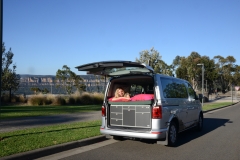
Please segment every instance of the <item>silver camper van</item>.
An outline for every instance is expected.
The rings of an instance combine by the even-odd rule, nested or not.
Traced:
[[[175,146],[178,138],[178,133],[191,128],[194,128],[201,131],[203,126],[203,114],[200,102],[195,92],[189,82],[185,80],[161,74],[156,74],[153,69],[149,66],[135,62],[127,61],[103,61],[83,65],[75,67],[80,71],[87,71],[88,74],[100,75],[110,77],[105,90],[105,95],[102,107],[102,123],[99,131],[107,137],[112,137],[115,139],[120,139],[123,137],[127,137],[143,139],[154,139],[157,143],[171,146]],[[112,99],[115,95],[116,89],[120,87],[131,96],[129,101],[119,99],[118,101],[112,101]]]

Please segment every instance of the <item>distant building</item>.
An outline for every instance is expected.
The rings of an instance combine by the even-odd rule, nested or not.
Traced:
[[[20,84],[19,89],[14,93],[17,94],[26,94],[24,95],[34,94],[34,92],[30,90],[32,89],[30,88],[36,87],[42,90],[47,89],[50,93],[55,94],[66,94],[66,91],[61,88],[57,88],[56,85],[59,82],[57,81],[56,80],[56,76],[52,75],[20,75]],[[104,80],[101,76],[89,75],[80,75],[81,79],[82,77],[86,86],[86,91],[89,92],[103,92],[105,88],[106,83],[105,82],[105,78]]]

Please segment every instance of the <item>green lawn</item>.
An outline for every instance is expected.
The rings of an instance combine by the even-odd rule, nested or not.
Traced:
[[[80,140],[83,139],[100,135],[100,128],[101,122],[99,121],[93,121],[89,122],[78,122],[67,124],[55,125],[51,126],[34,128],[22,130],[3,133],[0,133],[0,157],[11,155],[17,153],[24,152],[36,149],[54,145],[72,141]]]
[[[16,118],[34,116],[44,116],[48,115],[65,114],[82,112],[95,111],[101,111],[101,105],[90,105],[72,106],[67,106],[63,105],[65,106],[1,106],[0,117],[1,119],[12,118]]]
[[[231,102],[221,102],[217,103],[205,103],[203,106],[202,110],[205,111],[218,108],[225,106],[230,105],[233,103]]]

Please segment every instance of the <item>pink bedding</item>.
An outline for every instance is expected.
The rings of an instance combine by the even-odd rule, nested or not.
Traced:
[[[154,99],[154,94],[139,94],[137,95],[136,95],[130,98],[132,99],[129,101],[146,101]],[[124,99],[119,98],[121,99],[116,100],[118,101],[115,100],[114,102],[126,102],[126,99],[122,98]],[[109,101],[112,101],[112,98],[109,98]]]

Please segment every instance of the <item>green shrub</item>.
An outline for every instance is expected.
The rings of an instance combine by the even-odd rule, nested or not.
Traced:
[[[9,102],[9,95],[7,94],[3,94],[1,98],[1,102],[5,103]]]
[[[38,105],[36,106],[40,105],[43,105],[44,103],[44,99],[46,99],[46,97],[45,97],[41,94],[37,95],[33,95],[28,98],[28,104],[31,105]]]
[[[12,96],[10,101],[12,102],[10,103],[14,103],[19,102],[19,97],[15,96]]]
[[[29,105],[38,105],[36,106],[41,105],[48,105],[52,104],[54,100],[54,96],[51,96],[40,94],[36,95],[33,95],[29,97],[27,102],[28,102]]]
[[[29,105],[37,105],[35,106],[44,105],[63,105],[67,104],[72,105],[83,105],[100,104],[103,102],[104,94],[102,93],[91,93],[85,92],[80,94],[79,92],[74,92],[76,93],[69,95],[71,96],[58,96],[51,94],[45,94],[31,95],[26,98],[26,96],[22,95],[12,95],[10,102],[14,103],[18,103],[18,102],[22,103],[26,103]],[[1,99],[3,103],[9,103],[9,95],[7,94],[3,94],[3,95],[1,98]]]
[[[68,100],[68,104],[72,105],[75,104],[75,98],[71,96],[70,96]]]
[[[99,93],[94,93],[92,94],[93,98],[94,104],[102,104],[103,103],[104,95],[105,94]]]
[[[55,96],[54,100],[52,104],[55,105],[65,105],[66,103],[66,101],[63,97],[59,96]]]
[[[81,104],[85,105],[96,104],[101,104],[103,102],[104,94],[100,93],[91,93],[85,92],[81,94],[78,92],[76,92],[70,96],[68,100],[69,105],[70,104],[73,104],[74,101],[74,104],[81,105]]]
[[[19,102],[23,103],[27,103],[27,99],[24,95],[20,95],[19,98]]]
[[[94,104],[92,96],[88,93],[86,92],[85,92],[81,95],[80,100],[81,104],[86,105],[90,104]]]
[[[3,94],[2,98],[1,96],[1,101],[4,103],[10,103],[8,102],[15,103],[19,103],[17,102],[26,103],[27,102],[27,98],[26,98],[22,95],[12,95],[10,100],[9,94]]]
[[[53,104],[55,100],[55,98],[56,96],[52,94],[47,94],[46,97],[46,102],[49,104]]]
[[[79,92],[77,90],[73,95],[72,93],[70,97],[74,99],[74,104],[76,104],[80,105],[81,103],[81,96]],[[73,101],[73,100],[72,99],[72,101]]]

